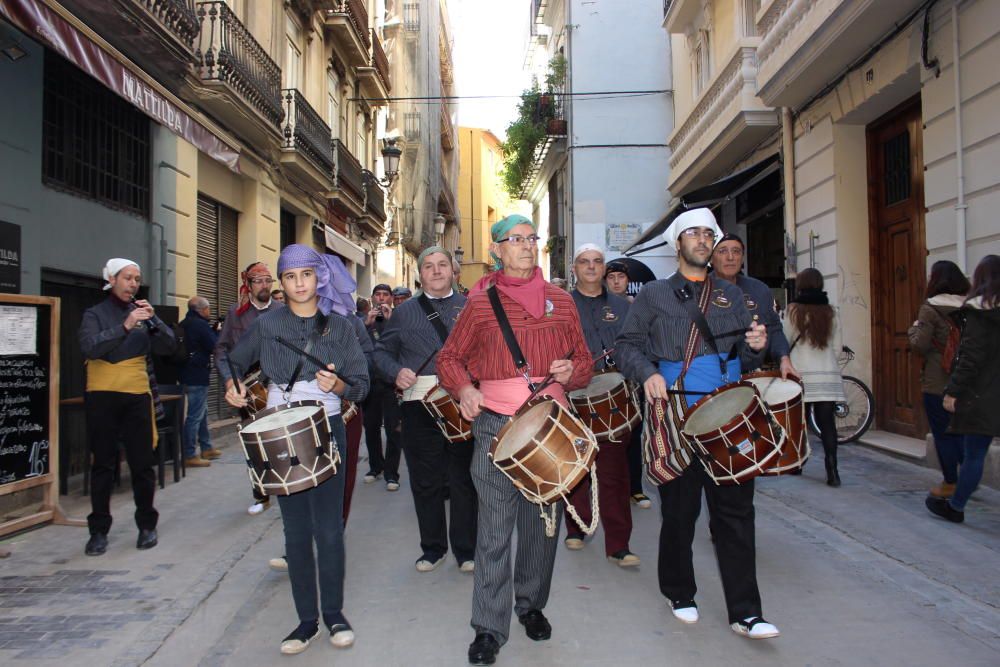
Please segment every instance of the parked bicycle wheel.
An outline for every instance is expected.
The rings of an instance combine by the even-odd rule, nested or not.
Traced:
[[[855,441],[861,437],[871,426],[874,414],[874,397],[870,389],[859,379],[853,376],[843,375],[843,382],[846,401],[836,403],[834,414],[838,443],[842,444]],[[816,423],[814,412],[810,409],[808,415],[809,429],[818,436],[820,432]]]

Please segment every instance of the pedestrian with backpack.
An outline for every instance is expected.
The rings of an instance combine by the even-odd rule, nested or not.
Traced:
[[[954,262],[941,260],[932,265],[926,291],[926,301],[921,305],[916,319],[908,331],[910,349],[922,356],[921,383],[924,408],[934,440],[935,448],[943,477],[942,482],[931,488],[930,495],[935,498],[949,498],[953,495],[963,457],[964,437],[947,432],[950,416],[943,406],[944,389],[948,381],[961,333],[951,317],[962,305],[970,287],[969,281]]]
[[[180,369],[179,376],[187,402],[187,413],[183,428],[183,453],[186,467],[208,467],[212,459],[218,458],[220,452],[212,446],[207,423],[207,403],[212,353],[219,338],[209,323],[210,303],[206,298],[195,295],[188,302],[188,313],[180,325],[183,329],[183,339],[187,357]],[[200,444],[200,456],[197,448]]]

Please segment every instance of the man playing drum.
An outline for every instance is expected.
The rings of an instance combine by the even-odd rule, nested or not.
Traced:
[[[450,544],[462,572],[473,572],[476,537],[476,493],[469,473],[473,447],[471,441],[450,444],[422,400],[438,383],[434,356],[443,345],[467,299],[452,289],[453,271],[451,254],[442,247],[433,246],[424,250],[417,260],[423,294],[404,302],[395,309],[376,346],[375,363],[382,376],[394,378],[396,387],[403,392],[401,405],[402,445],[408,469],[420,534],[421,555],[416,562],[416,570],[429,573],[443,563]],[[446,488],[450,493],[451,526],[449,531],[445,510]]]
[[[592,375],[590,357],[572,298],[565,292],[545,282],[537,262],[537,237],[533,223],[523,216],[511,215],[492,225],[490,251],[498,271],[487,275],[471,290],[466,307],[436,361],[441,385],[459,401],[463,416],[474,421],[475,448],[472,463],[472,476],[479,499],[479,526],[475,557],[476,562],[471,624],[476,634],[467,654],[471,665],[492,665],[501,646],[509,637],[511,601],[528,637],[536,641],[550,639],[552,629],[542,611],[548,599],[557,541],[547,537],[537,509],[487,457],[494,437],[531,394],[529,382],[540,383],[547,373],[556,381],[544,392],[565,404],[564,390],[586,387]],[[526,365],[516,366],[491,302],[491,288],[510,324]],[[517,553],[512,577],[511,558],[512,535],[517,526]]]
[[[351,293],[357,285],[340,263],[304,245],[289,245],[282,251],[278,264],[279,277],[286,296],[287,307],[255,322],[228,356],[239,372],[257,362],[271,382],[268,388],[268,409],[290,401],[320,401],[325,408],[334,444],[342,451],[346,434],[340,414],[341,400],[362,401],[370,385],[366,361],[353,326],[345,317],[326,316],[332,312],[341,315],[353,314],[354,304]],[[342,513],[345,473],[343,465],[332,477],[311,488],[278,498],[283,523],[289,574],[299,624],[281,643],[282,654],[302,653],[319,634],[320,609],[335,648],[353,645],[354,634],[342,611],[345,566]],[[238,409],[247,405],[245,386],[227,381],[226,401]],[[307,356],[291,350],[276,340],[280,338],[311,353]],[[330,361],[324,369],[318,366],[310,357]],[[321,600],[317,599],[317,574]]]
[[[583,244],[575,251],[572,269],[576,279],[576,286],[571,295],[576,305],[584,334],[592,357],[598,357],[597,368],[604,371],[616,371],[610,354],[629,308],[628,302],[616,295],[610,293],[603,285],[605,266],[603,249],[594,244]],[[602,441],[596,459],[600,516],[603,524],[606,555],[609,561],[621,567],[634,567],[640,565],[640,559],[628,549],[632,526],[629,503],[630,485],[627,452],[631,439],[630,430],[618,435],[616,442]],[[591,496],[589,480],[585,478],[576,488],[570,497],[570,501],[583,521],[589,523],[591,516]],[[572,550],[582,549],[584,545],[583,527],[567,513],[566,521],[567,531],[566,546]],[[627,399],[632,400],[630,391]]]
[[[238,302],[232,305],[226,317],[214,351],[214,357],[220,378],[224,381],[231,380],[227,360],[228,350],[233,348],[259,316],[283,308],[283,303],[272,298],[273,277],[267,265],[262,262],[255,262],[247,266],[241,277]],[[258,515],[270,506],[269,497],[261,494],[257,489],[253,489],[254,502],[247,509],[249,515]]]
[[[739,380],[741,363],[748,370],[760,365],[767,342],[766,328],[752,320],[739,289],[730,283],[714,280],[706,274],[712,248],[722,233],[711,211],[702,207],[681,214],[664,233],[665,241],[677,249],[679,270],[669,278],[646,284],[633,303],[615,345],[615,358],[628,377],[644,384],[647,400],[668,398],[668,388],[681,373],[692,322],[688,302],[697,305],[704,290],[709,290],[704,316],[719,354],[698,335],[685,380],[685,389],[708,393],[723,385]],[[706,497],[731,628],[737,633],[757,640],[779,635],[777,628],[763,620],[755,566],[754,487],[752,479],[739,485],[722,486],[714,484],[698,461],[694,461],[676,478],[659,486],[662,520],[660,537],[658,575],[661,592],[669,600],[674,616],[684,623],[696,623],[699,617],[695,600],[696,588],[691,548],[703,490]],[[685,402],[691,406],[701,395],[684,396]],[[736,351],[738,359],[727,358],[729,352]]]
[[[774,298],[769,287],[761,281],[746,275],[741,271],[745,255],[745,248],[743,240],[735,234],[725,233],[713,249],[711,264],[713,276],[734,283],[743,293],[744,302],[751,315],[759,315],[767,329],[768,341],[768,357],[779,362],[782,378],[787,379],[790,375],[798,377],[798,373],[792,364],[789,355],[789,343],[783,332],[781,321],[774,306]]]

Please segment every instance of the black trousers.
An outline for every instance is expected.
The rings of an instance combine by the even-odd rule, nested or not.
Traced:
[[[660,536],[658,574],[661,593],[673,602],[694,600],[697,590],[692,560],[692,546],[696,521],[700,513],[702,492],[704,491],[709,511],[710,522],[730,623],[762,613],[755,566],[754,485],[752,480],[742,485],[717,486],[708,476],[698,461],[691,464],[681,477],[660,486],[662,522]]]
[[[630,485],[630,495],[634,495],[640,493],[644,493],[642,484],[643,470],[642,435],[643,429],[643,421],[641,418],[636,426],[631,430],[627,453]],[[645,404],[644,399],[640,397],[640,415],[645,415]]]
[[[89,533],[108,533],[112,524],[110,501],[119,454],[119,442],[124,448],[129,467],[134,500],[136,508],[134,518],[139,529],[155,529],[159,515],[153,505],[156,484],[155,457],[152,442],[154,424],[152,417],[151,397],[147,394],[132,394],[98,391],[85,393],[85,409],[89,448],[93,458],[90,480],[92,511],[88,518]]]
[[[368,451],[370,472],[377,474],[384,473],[385,481],[398,481],[399,477],[398,469],[401,454],[400,443],[400,410],[394,389],[391,385],[381,382],[375,382],[372,387],[363,407],[366,445]],[[382,446],[382,432],[383,426],[386,434],[384,456]]]
[[[417,517],[422,551],[426,554],[444,555],[448,550],[449,540],[456,559],[460,562],[474,559],[476,543],[478,498],[471,477],[470,469],[474,448],[474,440],[456,444],[448,442],[429,413],[420,401],[405,401],[401,406],[403,445]],[[445,509],[445,489],[449,488],[450,529],[447,523]]]

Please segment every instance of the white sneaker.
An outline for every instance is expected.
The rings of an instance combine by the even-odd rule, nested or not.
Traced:
[[[564,543],[566,547],[571,550],[582,550],[585,545],[583,538],[574,536],[570,536],[564,539]]]
[[[331,629],[330,636],[330,641],[331,645],[337,648],[346,648],[352,646],[355,640],[355,635],[352,629],[341,625]]]
[[[270,507],[270,502],[269,501],[265,502],[257,502],[248,507],[247,511],[250,516],[259,515]]]
[[[415,565],[417,572],[429,572],[438,568],[445,560],[445,555],[442,555],[433,560],[433,555],[429,554],[426,554],[417,561]]]
[[[749,617],[741,621],[736,622],[731,625],[732,630],[738,634],[745,636],[751,639],[764,639],[778,637],[781,633],[773,624],[766,622],[762,617]]]
[[[386,481],[386,487],[387,491],[392,492],[398,491],[400,487],[399,482],[392,480],[394,481]]]
[[[272,570],[284,572],[288,571],[288,565],[285,556],[280,557],[272,558],[267,562],[269,566]]]
[[[320,632],[318,627],[314,630],[305,628],[301,625],[283,640],[280,646],[280,652],[285,655],[292,655],[301,653],[306,650],[311,642],[319,636]]]
[[[690,606],[683,606],[679,607],[671,603],[671,609],[673,614],[677,619],[686,624],[694,624],[698,622],[699,618],[698,608],[691,603]],[[689,604],[687,603],[677,603],[680,604]]]
[[[363,477],[363,482],[366,484],[370,484],[375,482],[381,475],[380,473],[378,474],[370,472]]]
[[[472,560],[466,560],[460,564],[459,568],[461,572],[466,573],[473,573],[475,570],[475,562]]]

